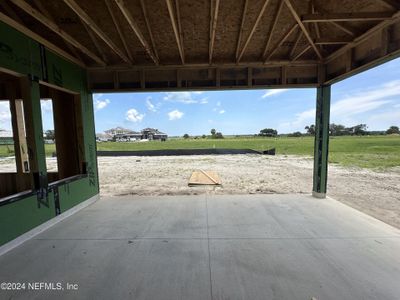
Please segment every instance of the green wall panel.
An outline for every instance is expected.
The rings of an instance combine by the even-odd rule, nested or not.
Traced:
[[[18,73],[23,74],[32,75],[42,80],[42,75],[40,51],[39,43],[28,38],[20,32],[1,22],[0,23],[0,67],[11,70]]]
[[[55,216],[55,211],[53,198],[51,193],[48,199],[49,208],[42,204],[41,204],[39,209],[36,195],[21,200],[0,207],[0,245],[1,245],[13,239],[50,219]]]
[[[33,80],[31,86],[31,97],[36,104],[39,99],[38,90],[38,79],[80,94],[81,99],[83,123],[83,132],[85,148],[85,159],[87,163],[88,177],[65,184],[58,187],[61,213],[99,193],[94,118],[92,95],[87,89],[86,70],[72,63],[43,47],[37,42],[28,37],[0,21],[0,67],[22,75],[26,75]],[[54,193],[50,190],[48,194],[48,207],[42,204],[38,206],[38,200],[36,195],[14,202],[0,206],[0,246],[48,220],[55,216]],[[41,132],[35,132],[35,136],[41,136],[36,140],[39,144],[37,154],[40,172],[44,167],[44,143]],[[41,119],[39,106],[34,104],[33,114],[36,121]],[[38,130],[42,130],[39,125]]]

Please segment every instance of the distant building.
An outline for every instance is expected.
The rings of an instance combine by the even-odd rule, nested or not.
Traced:
[[[169,136],[165,133],[161,132],[157,129],[151,128],[146,128],[141,131],[142,135],[142,139],[155,140],[166,140],[168,137]]]
[[[142,134],[139,132],[131,131],[130,133],[118,134],[117,134],[113,137],[117,140],[125,140],[129,141],[140,140],[142,139]]]
[[[100,142],[112,141],[113,140],[113,136],[111,134],[103,133],[97,133],[96,136],[96,140]]]
[[[117,135],[133,133],[133,131],[132,130],[121,127],[117,127],[105,131],[104,133],[113,136],[113,137]]]
[[[109,141],[113,140],[118,141],[125,141],[146,140],[158,140],[165,141],[168,137],[168,135],[154,128],[146,128],[140,131],[142,132],[137,132],[127,129],[121,127],[117,127],[105,131],[104,133],[100,133],[96,134],[96,140],[101,142],[102,141]]]

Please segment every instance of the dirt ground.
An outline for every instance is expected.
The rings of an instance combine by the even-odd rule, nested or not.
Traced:
[[[102,196],[130,195],[186,195],[207,193],[212,194],[244,194],[267,193],[299,193],[310,194],[312,189],[312,176],[313,162],[311,158],[292,156],[230,155],[199,155],[193,156],[135,157],[98,157],[100,186]],[[346,168],[336,165],[330,164],[328,179],[328,195],[344,203],[396,227],[400,229],[400,168],[396,168],[383,172],[379,172],[357,168]],[[199,169],[216,171],[223,182],[221,187],[188,187],[188,180],[192,172]],[[12,168],[14,163],[10,160],[1,160],[0,167],[1,171]],[[49,168],[54,170],[56,163],[55,159],[48,159]]]

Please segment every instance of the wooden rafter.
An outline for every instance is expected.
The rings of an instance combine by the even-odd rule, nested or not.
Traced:
[[[295,61],[305,54],[310,48],[311,50],[311,45],[307,45],[304,49],[293,58],[292,61]]]
[[[380,0],[382,3],[391,8],[396,10],[400,10],[400,2],[397,0]]]
[[[183,54],[184,54],[183,34],[182,29],[181,23],[180,12],[179,0],[175,0],[176,15],[176,19],[178,27],[179,39],[180,41]]]
[[[264,64],[266,64],[268,61],[273,55],[282,45],[291,34],[298,28],[298,24],[296,23],[286,31],[284,35],[279,41],[275,47],[270,52],[265,58],[264,60]]]
[[[25,26],[16,21],[8,16],[0,12],[0,21],[1,21],[10,26],[36,41],[42,44],[49,49],[70,61],[82,67],[86,67],[85,64],[73,56],[44,38],[35,33]],[[103,68],[106,64],[102,64]]]
[[[86,31],[89,36],[90,39],[94,45],[97,50],[97,51],[105,62],[107,62],[107,59],[105,54],[103,50],[96,37],[92,31],[86,24],[86,23],[81,20],[80,20],[82,25],[83,25]]]
[[[239,53],[241,42],[242,37],[243,33],[244,23],[245,25],[245,20],[248,4],[248,0],[245,0],[243,10],[241,22],[241,24],[238,37],[235,55],[236,60],[237,60]]]
[[[218,15],[219,8],[219,4],[220,0],[212,0],[210,2],[210,28],[209,47],[209,63],[211,64],[212,62],[212,58],[214,46],[216,28]],[[213,2],[215,1],[215,7],[213,7]]]
[[[131,14],[128,9],[127,9],[124,1],[122,0],[114,0],[118,6],[125,18],[131,28],[150,57],[154,62],[157,66],[159,62],[157,57],[156,57],[148,43],[144,37],[142,33]]]
[[[346,33],[352,36],[355,36],[356,35],[354,31],[347,26],[344,25],[336,22],[331,21],[327,23],[334,25],[337,28]]]
[[[302,22],[293,5],[292,0],[283,0],[291,12],[297,23],[300,27],[311,46],[314,50],[318,57],[322,60],[323,58],[319,50],[313,42],[313,41],[308,31],[305,26]]]
[[[261,9],[253,26],[240,53],[238,57],[237,58],[237,62],[239,62],[243,55],[251,39],[254,34],[255,30],[256,30],[259,23],[261,19],[270,0],[265,0],[265,1]]]
[[[367,21],[380,21],[392,18],[392,13],[382,12],[359,12],[357,13],[324,13],[308,14],[300,16],[303,23],[326,22],[332,21],[337,22],[344,22]]]
[[[283,7],[283,1],[281,1],[275,14],[273,21],[267,40],[262,57],[264,58],[267,53],[269,46],[271,42],[273,33],[275,30],[275,28]]]
[[[314,41],[316,45],[332,45],[347,44],[351,42],[352,40],[353,39],[339,38],[315,38]]]
[[[303,35],[303,33],[300,29],[299,32],[295,42],[293,46],[289,55],[289,59],[292,59],[293,56],[301,39]]]
[[[145,4],[145,0],[140,0],[140,2],[142,10],[146,25],[150,38],[151,43],[154,54],[156,56],[157,60],[159,59],[157,49],[155,43],[153,34],[151,28],[147,13],[147,10]]]
[[[130,51],[124,35],[122,31],[121,27],[118,20],[117,19],[111,5],[111,0],[104,0],[105,3],[108,11],[111,17],[115,27],[118,33],[123,45],[125,49],[125,51],[130,61],[133,61],[132,55]]]
[[[2,7],[7,14],[11,17],[18,22],[22,24],[24,24],[23,20],[22,20],[14,10],[14,9],[11,8],[6,1],[0,1],[0,7]]]
[[[78,4],[73,0],[64,0],[64,4],[65,2],[78,16],[87,26],[97,34],[97,36],[105,42],[122,60],[130,64],[131,64],[131,62],[128,58],[100,28]]]
[[[92,59],[103,66],[107,64],[99,57],[84,46],[71,36],[64,31],[56,24],[41,13],[37,10],[24,1],[22,0],[12,0],[10,1],[23,10],[55,33],[78,49]]]
[[[178,49],[182,64],[185,64],[184,51],[183,47],[183,43],[181,40],[178,25],[176,19],[175,13],[174,11],[174,7],[171,0],[166,0],[168,10],[172,26],[176,41]]]
[[[40,0],[34,0],[33,2],[41,13],[43,14],[48,18],[55,23],[57,23],[51,14],[42,3]],[[63,41],[68,48],[74,55],[75,57],[81,61],[83,60],[77,51],[76,48],[66,41],[64,39]],[[104,57],[102,57],[104,61]]]
[[[319,24],[317,23],[313,23],[314,28],[316,37],[319,38],[321,37],[321,33],[320,31]],[[313,14],[317,13],[315,9],[315,0],[311,0],[310,3],[310,9],[312,14]],[[320,48],[321,52],[323,50],[323,46],[321,45],[320,44]]]

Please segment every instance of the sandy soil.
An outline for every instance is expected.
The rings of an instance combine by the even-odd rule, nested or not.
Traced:
[[[266,193],[302,193],[309,194],[312,189],[312,176],[313,162],[311,158],[292,156],[228,155],[201,155],[197,156],[131,157],[98,157],[101,194],[105,196],[128,195],[187,195],[208,193],[213,194],[243,194]],[[331,164],[329,168],[328,191],[329,196],[392,225],[400,228],[400,168],[396,168],[383,172],[379,172],[357,168],[346,168]],[[223,183],[222,187],[188,187],[188,180],[192,172],[197,169],[212,170],[218,173]],[[0,161],[0,171],[13,169],[13,161],[9,159]],[[48,161],[49,168],[54,170],[57,161],[53,158]]]

